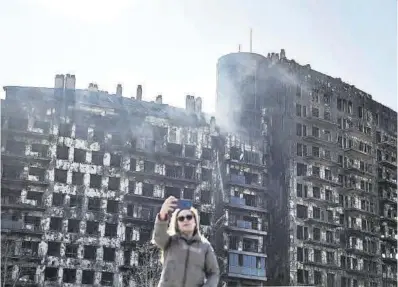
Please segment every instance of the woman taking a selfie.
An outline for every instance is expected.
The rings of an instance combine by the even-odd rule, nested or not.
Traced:
[[[162,260],[163,268],[160,281],[157,287],[217,287],[219,279],[219,268],[214,251],[207,239],[201,236],[199,229],[199,220],[197,212],[194,208],[187,206],[178,209],[178,199],[171,196],[165,200],[158,215],[156,216],[153,238],[154,243],[162,250]]]

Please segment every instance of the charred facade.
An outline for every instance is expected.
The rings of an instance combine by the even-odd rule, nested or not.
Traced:
[[[159,275],[158,255],[149,244],[155,216],[165,198],[171,195],[192,200],[199,211],[204,234],[211,236],[210,226],[214,219],[215,193],[220,185],[217,181],[222,178],[217,172],[220,143],[220,136],[213,117],[207,121],[201,110],[201,99],[187,96],[185,110],[162,104],[162,96],[158,96],[155,102],[142,102],[142,88],[138,86],[136,99],[122,98],[122,87],[118,85],[116,95],[98,90],[98,85],[92,84],[85,90],[76,89],[74,75],[56,75],[55,88],[5,87],[6,98],[2,103],[2,151],[1,232],[2,256],[1,275],[7,286],[51,286],[55,284],[67,286],[152,286]]]
[[[397,132],[397,113],[373,100],[371,96],[341,81],[313,70],[309,65],[302,66],[287,58],[284,49],[280,54],[272,53],[266,57],[250,53],[234,53],[221,57],[218,64],[218,110],[224,106],[232,108],[217,119],[223,129],[232,130],[237,135],[249,132],[252,141],[262,141],[266,144],[267,190],[271,202],[268,244],[267,285],[302,285],[347,287],[366,286],[397,286]],[[236,263],[229,258],[228,265],[246,269],[249,262]],[[248,286],[244,282],[233,286]]]
[[[220,58],[217,68],[217,120],[202,113],[202,99],[187,96],[185,110],[163,104],[161,94],[152,102],[142,101],[142,87],[138,85],[136,99],[122,97],[123,87],[118,84],[115,95],[100,91],[95,83],[83,90],[76,89],[74,75],[56,75],[54,88],[5,87],[6,99],[2,101],[2,145],[1,234],[2,252],[1,275],[7,286],[95,285],[100,286],[152,286],[160,272],[157,253],[149,243],[155,216],[165,198],[170,195],[191,200],[198,209],[203,230],[215,247],[222,273],[222,282],[229,286],[252,286],[303,285],[349,287],[397,286],[397,114],[357,88],[288,59],[283,49],[280,54],[261,55],[249,53],[233,53]]]

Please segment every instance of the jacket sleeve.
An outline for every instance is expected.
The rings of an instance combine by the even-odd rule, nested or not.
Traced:
[[[164,250],[169,242],[170,240],[170,235],[167,233],[169,221],[168,217],[166,220],[161,220],[158,213],[156,217],[155,222],[153,236],[152,242],[154,243],[160,248]]]
[[[207,278],[206,283],[202,286],[205,287],[217,287],[219,280],[220,276],[220,272],[218,263],[216,255],[211,245],[209,245],[206,253],[205,264],[205,270]]]

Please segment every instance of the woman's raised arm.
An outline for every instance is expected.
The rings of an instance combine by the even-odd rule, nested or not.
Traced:
[[[153,243],[154,243],[160,248],[164,250],[166,247],[170,239],[170,236],[167,231],[168,230],[169,220],[169,213],[174,211],[176,205],[175,203],[177,199],[175,197],[171,196],[170,197],[166,199],[162,206],[160,211],[157,215],[155,221],[153,236]]]

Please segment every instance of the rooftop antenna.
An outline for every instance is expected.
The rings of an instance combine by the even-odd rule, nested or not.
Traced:
[[[250,53],[252,53],[252,29],[250,29]]]

